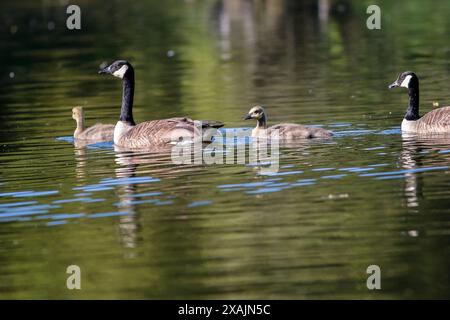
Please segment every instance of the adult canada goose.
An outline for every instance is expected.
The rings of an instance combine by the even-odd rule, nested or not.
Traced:
[[[112,141],[114,134],[114,125],[110,124],[103,124],[99,123],[92,126],[88,128],[85,128],[85,123],[84,112],[83,107],[77,107],[72,108],[72,117],[76,122],[77,126],[74,132],[74,138],[78,140],[86,140],[99,142],[104,141]]]
[[[315,127],[310,127],[297,124],[289,123],[284,123],[275,125],[267,128],[267,115],[263,107],[259,106],[253,106],[243,120],[256,119],[257,121],[257,125],[252,131],[252,137],[270,137],[273,133],[276,134],[275,130],[278,130],[279,140],[292,140],[310,138],[330,138],[333,134],[332,132],[321,128]]]
[[[427,113],[424,116],[420,117],[419,112],[419,80],[416,74],[410,71],[407,71],[400,74],[395,82],[389,85],[389,89],[397,87],[403,87],[408,89],[409,95],[409,103],[403,120],[401,126],[401,130],[405,132],[418,133],[450,133],[450,106],[438,108]]]
[[[120,147],[135,149],[141,149],[165,146],[178,141],[210,141],[216,129],[222,127],[223,123],[212,121],[201,121],[201,127],[191,119],[184,117],[180,117],[142,122],[136,125],[132,112],[135,82],[134,75],[134,69],[128,61],[124,60],[118,60],[98,71],[101,74],[109,74],[122,79],[123,85],[121,112],[119,120],[115,126],[114,133],[114,144]]]

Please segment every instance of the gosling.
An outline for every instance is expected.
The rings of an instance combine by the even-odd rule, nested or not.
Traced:
[[[263,138],[270,137],[278,134],[278,139],[292,141],[300,139],[323,138],[329,138],[333,136],[333,132],[323,129],[324,128],[312,127],[290,123],[284,123],[275,125],[267,128],[267,115],[263,107],[259,106],[253,106],[243,120],[257,119],[257,126],[252,131],[252,137],[259,137]]]
[[[72,109],[72,117],[76,122],[77,126],[74,132],[74,138],[78,140],[88,140],[94,142],[99,142],[112,141],[114,136],[114,125],[110,124],[103,124],[99,123],[92,126],[88,128],[85,128],[85,123],[84,112],[83,107],[78,106]]]

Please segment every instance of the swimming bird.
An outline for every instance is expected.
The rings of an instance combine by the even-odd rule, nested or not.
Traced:
[[[122,101],[120,117],[114,129],[114,144],[120,147],[135,149],[145,149],[170,145],[179,141],[204,141],[211,142],[212,137],[217,128],[224,126],[222,122],[204,120],[196,123],[192,119],[185,117],[181,117],[158,120],[147,121],[136,124],[134,120],[132,111],[135,85],[135,71],[131,64],[125,60],[118,60],[99,70],[99,74],[109,74],[121,79],[123,84]]]
[[[450,106],[443,107],[430,111],[421,117],[419,114],[419,80],[416,74],[410,71],[406,71],[399,75],[396,81],[389,85],[389,89],[397,87],[403,87],[408,89],[409,99],[407,110],[401,125],[401,130],[405,132],[416,133],[450,133]]]
[[[257,125],[252,131],[252,137],[269,137],[273,134],[279,133],[278,139],[283,140],[292,140],[310,138],[328,138],[332,136],[333,132],[323,129],[324,128],[312,127],[290,123],[284,123],[275,125],[267,128],[267,115],[263,107],[259,106],[253,106],[243,120],[256,119],[257,121]]]
[[[85,128],[85,120],[83,107],[78,106],[72,109],[72,117],[76,122],[77,126],[74,132],[74,138],[78,140],[87,140],[95,142],[109,141],[113,141],[114,129],[114,125],[110,124],[104,124],[98,123],[88,128]]]

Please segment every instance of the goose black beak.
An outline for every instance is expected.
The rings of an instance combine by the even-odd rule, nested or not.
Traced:
[[[111,73],[109,69],[109,66],[99,69],[98,74],[109,74]]]
[[[399,86],[396,81],[394,82],[387,87],[390,89],[391,89],[395,88]]]
[[[243,120],[248,120],[252,119],[251,115],[247,114],[244,118],[243,116]]]

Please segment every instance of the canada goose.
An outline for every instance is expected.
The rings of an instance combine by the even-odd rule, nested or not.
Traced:
[[[217,128],[223,127],[223,123],[212,121],[201,121],[202,130],[196,125],[192,119],[184,117],[171,118],[167,119],[148,121],[137,124],[134,121],[132,112],[134,93],[134,69],[128,61],[124,60],[118,60],[98,71],[101,74],[109,74],[122,79],[123,85],[121,112],[119,120],[115,126],[114,133],[114,144],[120,147],[135,149],[142,149],[144,148],[166,146],[171,143],[184,140],[192,141],[197,140],[210,142],[212,136]]]
[[[267,128],[267,116],[263,107],[259,106],[253,106],[243,120],[256,119],[257,121],[257,125],[252,131],[252,137],[270,137],[274,133],[276,134],[275,130],[278,130],[279,140],[292,140],[310,138],[330,138],[333,134],[332,132],[321,128],[315,127],[310,127],[297,124],[289,123],[284,123],[275,125]]]
[[[88,128],[85,128],[85,123],[84,112],[83,107],[74,107],[72,110],[72,117],[76,122],[77,126],[74,132],[74,138],[78,140],[85,140],[101,142],[104,141],[112,141],[114,134],[114,125],[110,124],[103,124],[99,123],[92,126]]]
[[[409,103],[403,120],[401,126],[401,130],[405,132],[418,133],[450,133],[450,106],[438,108],[427,113],[424,116],[420,117],[419,112],[419,80],[416,74],[410,71],[407,71],[400,74],[395,82],[389,85],[389,89],[397,87],[403,87],[408,89],[409,93]]]

